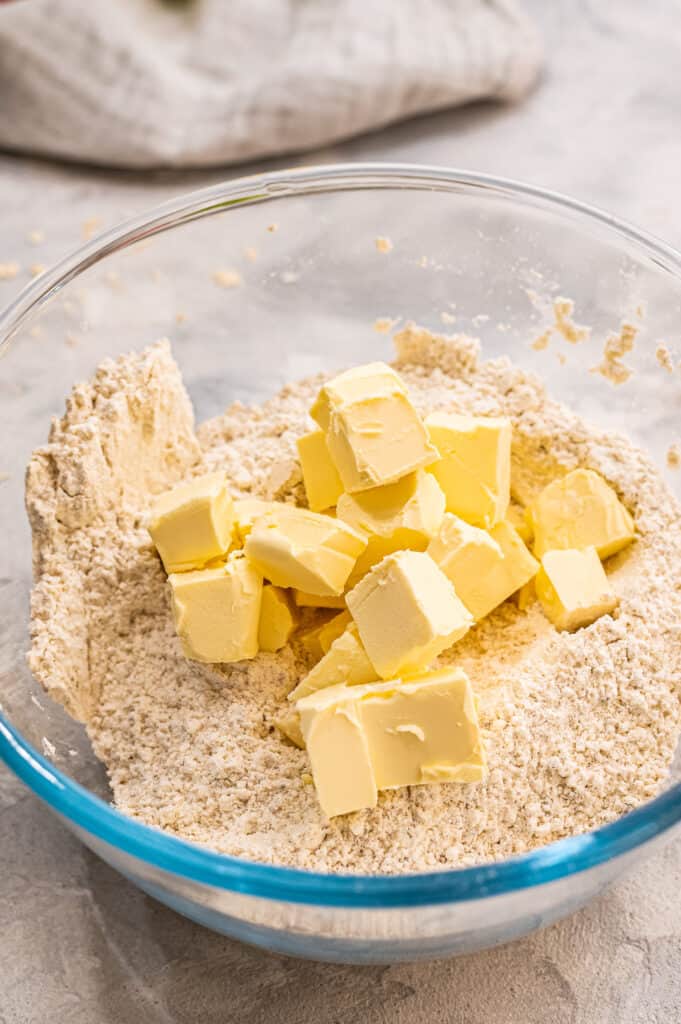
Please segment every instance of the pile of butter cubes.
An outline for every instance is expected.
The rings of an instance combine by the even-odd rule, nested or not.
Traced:
[[[339,610],[314,630],[321,657],[290,694],[291,710],[275,723],[290,740],[307,750],[320,803],[327,817],[375,806],[379,790],[435,782],[477,782],[485,776],[485,757],[471,682],[461,669],[428,670],[436,658],[462,638],[473,625],[514,594],[522,609],[537,595],[546,614],[559,630],[575,630],[616,609],[617,599],[600,562],[634,540],[634,523],[612,488],[594,471],[579,468],[550,483],[523,515],[515,509],[515,525],[509,520],[512,430],[510,420],[437,411],[421,419],[399,375],[386,364],[376,362],[344,372],[323,386],[310,412],[319,429],[299,438],[298,449],[309,508],[254,498],[232,501],[224,473],[214,471],[159,496],[148,529],[169,576],[175,625],[186,657],[204,662],[232,662],[281,649],[298,629],[300,607]]]

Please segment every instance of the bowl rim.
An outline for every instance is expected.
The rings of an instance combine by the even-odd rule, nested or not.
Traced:
[[[671,786],[656,798],[598,829],[554,842],[525,854],[490,863],[418,874],[390,875],[329,874],[266,864],[214,852],[132,819],[63,773],[29,744],[0,709],[0,759],[58,815],[105,844],[162,871],[212,887],[266,899],[323,906],[385,909],[465,901],[507,894],[567,878],[625,854],[668,831],[681,820],[681,782]],[[612,243],[636,249],[637,258],[647,257],[660,269],[681,279],[681,254],[664,242],[595,207],[549,190],[491,175],[427,165],[388,162],[336,164],[295,168],[237,178],[185,194],[121,223],[71,253],[26,286],[0,314],[0,356],[24,322],[68,282],[111,253],[178,225],[240,205],[260,203],[281,197],[374,188],[455,191],[483,191],[498,198],[564,215],[590,229],[599,228]]]

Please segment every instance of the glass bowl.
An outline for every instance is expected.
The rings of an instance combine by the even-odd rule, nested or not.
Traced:
[[[664,245],[594,209],[538,189],[476,174],[418,166],[351,165],[292,170],[240,179],[185,196],[100,236],[33,281],[0,316],[0,403],[2,536],[0,542],[0,754],[12,770],[95,852],[154,897],[211,928],[281,953],[340,961],[383,962],[463,953],[517,937],[581,906],[672,832],[681,819],[681,784],[671,784],[661,796],[607,826],[495,864],[402,877],[316,874],[247,862],[200,848],[129,819],[111,806],[105,773],[94,757],[83,729],[42,693],[26,667],[31,548],[23,501],[23,472],[32,449],[46,440],[50,417],[61,413],[68,390],[104,359],[169,336],[200,420],[221,412],[231,400],[259,401],[300,376],[391,355],[390,338],[374,329],[376,318],[405,317],[435,329],[480,334],[486,355],[509,354],[520,366],[540,372],[554,394],[599,426],[623,428],[663,466],[681,406],[681,374],[664,374],[654,359],[655,344],[663,338],[674,348],[681,320],[681,256]],[[643,328],[631,358],[637,376],[621,389],[587,371],[599,358],[604,336],[625,317],[638,317]],[[529,344],[546,326],[552,299],[561,292],[575,300],[575,317],[593,328],[592,341],[574,346],[537,351]],[[219,269],[236,269],[244,279],[240,288],[220,289],[213,278]],[[380,236],[392,240],[390,252],[375,244]]]

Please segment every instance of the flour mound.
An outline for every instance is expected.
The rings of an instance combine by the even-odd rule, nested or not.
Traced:
[[[409,325],[396,336],[397,363],[418,408],[510,416],[514,424],[513,493],[524,505],[552,478],[578,465],[594,468],[611,482],[635,517],[640,539],[606,566],[621,600],[620,611],[573,635],[556,633],[536,603],[523,613],[508,601],[439,660],[465,668],[476,690],[489,764],[489,776],[483,785],[414,787],[380,794],[378,808],[326,822],[309,781],[306,754],[284,742],[272,727],[288,692],[309,667],[298,645],[231,666],[205,666],[185,660],[173,628],[165,577],[144,525],[151,496],[184,478],[215,468],[226,469],[237,497],[250,494],[304,502],[294,440],[309,428],[307,412],[322,378],[291,385],[262,407],[235,405],[194,432],[192,409],[166,342],[102,365],[90,383],[74,387],[63,418],[53,423],[48,445],[35,452],[27,473],[27,505],[35,542],[31,668],[46,690],[86,724],[96,754],[106,763],[117,807],[139,820],[223,852],[265,862],[326,871],[400,873],[495,860],[601,825],[657,794],[667,777],[681,724],[681,511],[647,456],[622,436],[595,431],[546,395],[539,381],[502,359],[480,362],[478,342],[465,336],[446,338]]]

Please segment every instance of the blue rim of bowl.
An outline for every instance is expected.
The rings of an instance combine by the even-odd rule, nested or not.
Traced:
[[[681,821],[681,784],[676,784],[651,801],[597,830],[558,841],[520,856],[477,866],[401,876],[326,874],[263,864],[213,852],[131,819],[74,781],[39,754],[0,712],[0,758],[40,798],[58,814],[105,844],[164,872],[209,886],[268,899],[322,906],[383,909],[465,901],[502,895],[563,879],[623,855],[666,832]],[[638,258],[645,255],[658,267],[681,279],[681,255],[671,247],[600,210],[554,192],[493,176],[436,167],[404,164],[343,164],[287,170],[238,179],[182,196],[101,235],[66,258],[29,284],[0,315],[0,353],[24,322],[58,290],[85,269],[119,249],[180,224],[241,205],[257,203],[286,196],[370,188],[406,188],[456,191],[480,189],[502,199],[541,207],[606,230],[611,242],[636,246]]]

